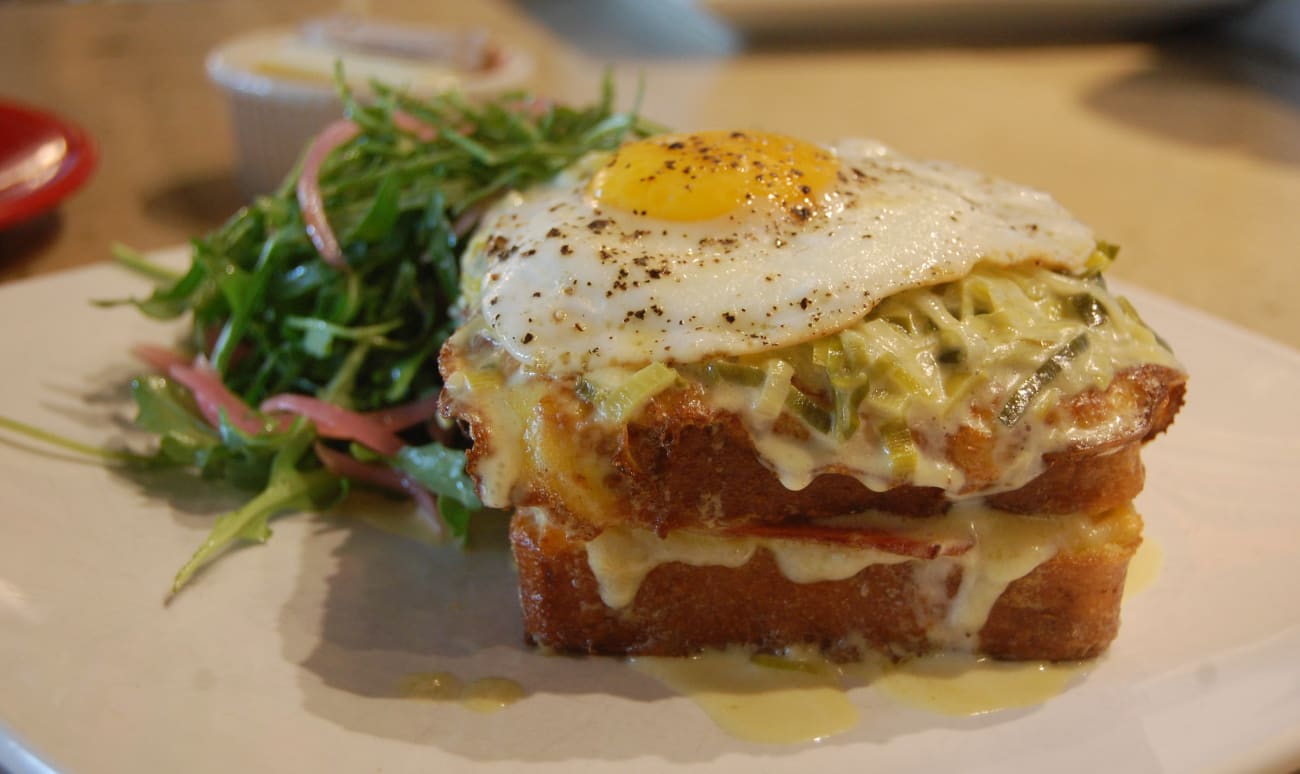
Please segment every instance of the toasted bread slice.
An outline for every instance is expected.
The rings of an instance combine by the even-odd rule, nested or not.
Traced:
[[[1014,554],[1019,549],[1005,537],[1016,530],[1001,522],[991,527],[983,561],[974,546],[932,537],[931,558],[864,553],[865,565],[845,577],[822,579],[799,577],[799,554],[817,560],[804,566],[843,568],[849,540],[826,539],[825,530],[811,530],[809,540],[751,542],[747,553],[733,545],[710,560],[708,548],[684,551],[678,561],[659,548],[651,531],[634,537],[653,544],[638,556],[596,557],[593,540],[564,528],[537,509],[520,511],[512,520],[511,539],[518,568],[526,632],[532,642],[561,652],[679,656],[739,644],[774,653],[793,646],[814,646],[836,659],[855,659],[874,649],[899,657],[944,648],[968,649],[1003,660],[1072,660],[1092,657],[1102,652],[1117,634],[1127,564],[1141,541],[1141,519],[1127,505],[1098,517],[1075,517],[1058,550],[1018,577],[1010,565],[997,565],[999,552]],[[634,569],[630,595],[627,575],[597,577],[599,566]],[[709,540],[745,540],[743,532]]]
[[[1037,475],[1015,488],[1001,484],[1007,473],[994,452],[996,434],[1003,431],[994,417],[985,429],[965,425],[942,441],[942,453],[967,482],[958,497],[938,488],[900,483],[881,492],[869,488],[854,476],[826,470],[802,488],[789,489],[759,452],[737,415],[708,406],[697,389],[688,386],[659,393],[630,423],[613,427],[593,420],[591,406],[579,398],[572,383],[535,378],[526,387],[498,390],[492,397],[469,400],[444,391],[444,412],[460,420],[473,440],[467,467],[480,483],[508,477],[484,476],[507,458],[519,460],[515,486],[494,505],[539,506],[572,525],[637,525],[663,534],[676,529],[723,529],[758,523],[781,523],[872,510],[917,516],[942,514],[957,500],[983,495],[997,508],[1020,513],[1049,514],[1096,513],[1130,502],[1142,489],[1145,475],[1139,457],[1141,446],[1170,425],[1182,402],[1186,375],[1171,368],[1147,365],[1121,372],[1105,390],[1089,390],[1062,401],[1063,425],[1115,428],[1086,445],[1069,445],[1043,455]],[[439,362],[448,381],[474,373],[469,354],[448,343]],[[794,436],[808,431],[790,420],[788,432]]]
[[[620,511],[620,517],[663,532],[673,529],[829,516],[872,509],[913,515],[935,515],[949,508],[950,499],[938,488],[903,485],[875,492],[848,475],[825,473],[800,490],[790,490],[760,458],[749,436],[735,416],[713,412],[684,391],[663,394],[629,425],[612,459],[618,474],[607,482],[634,507]],[[1024,486],[1008,491],[998,491],[995,484],[1004,475],[992,452],[992,432],[967,426],[947,439],[946,457],[966,475],[965,495],[988,492],[992,506],[1008,511],[1041,514],[1098,513],[1131,501],[1144,487],[1144,471],[1138,455],[1143,444],[1167,428],[1182,404],[1186,377],[1171,368],[1146,366],[1121,373],[1105,390],[1090,390],[1064,400],[1060,409],[1075,427],[1111,422],[1123,429],[1105,443],[1075,447],[1047,454],[1041,472]]]

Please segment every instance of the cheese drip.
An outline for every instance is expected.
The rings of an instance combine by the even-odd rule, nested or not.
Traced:
[[[905,563],[910,557],[870,548],[845,548],[805,541],[744,536],[728,537],[688,531],[673,531],[662,538],[647,530],[617,526],[608,528],[586,545],[589,565],[598,581],[602,600],[608,607],[621,608],[632,603],[642,582],[651,571],[662,563],[675,562],[696,566],[717,566],[736,568],[748,563],[760,547],[770,552],[783,575],[797,584],[841,580],[854,576],[870,565]]]
[[[741,567],[750,561],[758,549],[769,551],[784,577],[797,584],[848,579],[872,566],[912,562],[913,578],[926,609],[916,611],[936,648],[969,652],[979,648],[978,635],[996,602],[1007,587],[1062,551],[1077,551],[1136,540],[1141,530],[1140,518],[1130,505],[1117,508],[1099,517],[1081,515],[1041,517],[1010,514],[972,503],[955,505],[946,516],[912,520],[875,512],[820,520],[816,526],[889,531],[898,536],[941,547],[940,555],[926,561],[874,548],[859,548],[824,542],[744,536],[733,537],[681,530],[661,538],[652,531],[621,526],[607,528],[586,544],[588,564],[597,581],[602,602],[615,610],[632,604],[643,581],[658,566],[674,562],[695,566]],[[545,509],[535,508],[524,511],[541,524],[551,523]],[[949,579],[959,570],[961,579],[955,594],[950,594]]]

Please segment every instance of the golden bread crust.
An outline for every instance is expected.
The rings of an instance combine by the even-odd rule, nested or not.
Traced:
[[[942,489],[904,485],[877,493],[846,474],[822,474],[803,490],[788,490],[762,461],[737,416],[711,411],[687,390],[663,394],[626,428],[612,463],[620,475],[610,485],[623,493],[630,507],[623,513],[628,522],[663,532],[684,527],[716,527],[746,522],[778,522],[873,510],[920,516],[940,514],[951,505]],[[1053,514],[1102,512],[1132,500],[1143,489],[1144,473],[1139,457],[1140,446],[1170,425],[1183,399],[1184,376],[1171,368],[1144,366],[1121,373],[1105,391],[1088,391],[1065,401],[1062,409],[1076,419],[1088,419],[1104,405],[1110,416],[1124,416],[1127,432],[1098,446],[1073,448],[1045,456],[1043,471],[1021,489],[989,495],[993,507],[1023,513]],[[967,477],[966,493],[975,494],[993,484],[1002,474],[991,458],[992,434],[965,426],[948,439],[947,456]],[[715,507],[701,509],[703,501]]]
[[[678,656],[739,643],[773,653],[795,644],[817,646],[833,658],[860,659],[864,647],[899,656],[924,653],[937,647],[927,635],[927,623],[945,612],[923,593],[915,579],[915,562],[872,565],[846,580],[797,584],[782,575],[770,553],[761,548],[741,567],[692,566],[673,562],[658,565],[642,582],[631,606],[616,610],[605,605],[587,559],[584,539],[528,516],[516,515],[511,526],[512,545],[519,573],[525,628],[531,642],[562,652]],[[1097,547],[1061,553],[1009,585],[997,601],[980,633],[978,651],[1003,660],[1071,660],[1093,657],[1105,649],[1118,632],[1120,604],[1128,562],[1141,540],[1134,534]],[[962,571],[955,566],[947,580],[948,597],[956,593]]]
[[[524,474],[509,498],[516,506],[540,506],[571,526],[621,523],[652,529],[661,534],[680,528],[724,529],[755,523],[783,523],[871,510],[922,517],[946,512],[952,501],[940,488],[904,485],[877,492],[848,475],[832,472],[819,475],[804,490],[788,490],[761,458],[738,416],[709,407],[698,388],[671,389],[658,395],[627,425],[611,428],[589,420],[590,408],[567,386],[555,381],[542,400],[541,432],[558,440],[565,450]],[[947,439],[946,457],[967,477],[963,495],[972,496],[987,490],[991,506],[1012,512],[1041,514],[1098,513],[1130,501],[1143,489],[1144,473],[1139,457],[1140,446],[1170,425],[1183,399],[1185,375],[1175,369],[1149,365],[1123,371],[1106,390],[1090,390],[1061,402],[1062,420],[1086,427],[1119,418],[1117,434],[1094,446],[1075,446],[1044,455],[1042,473],[1017,490],[999,492],[994,486],[1003,473],[993,458],[993,432],[964,425]],[[444,413],[459,419],[474,443],[468,454],[468,471],[479,480],[481,465],[496,452],[497,443],[510,443],[470,401],[460,402],[444,391]],[[463,357],[449,342],[439,359],[446,380],[465,367]],[[582,471],[563,470],[555,456],[586,459]],[[790,419],[784,433],[808,432]]]

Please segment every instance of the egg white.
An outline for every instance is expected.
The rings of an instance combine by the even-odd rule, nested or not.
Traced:
[[[1095,244],[1093,233],[1046,194],[947,163],[913,160],[869,140],[848,140],[834,147],[841,166],[837,184],[823,196],[822,212],[804,222],[758,205],[711,220],[675,223],[596,205],[586,185],[600,158],[579,165],[550,183],[506,198],[487,214],[466,260],[483,272],[477,303],[492,335],[511,355],[532,369],[564,375],[611,366],[636,367],[651,362],[694,362],[725,355],[742,355],[812,340],[852,325],[891,293],[961,278],[982,260],[1004,265],[1032,262],[1072,272],[1081,271]]]

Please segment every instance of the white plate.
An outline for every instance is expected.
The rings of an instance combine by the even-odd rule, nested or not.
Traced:
[[[614,661],[547,658],[525,649],[508,562],[500,549],[461,554],[310,516],[278,519],[271,543],[229,554],[167,606],[163,597],[173,572],[203,538],[212,513],[235,499],[162,473],[140,479],[13,440],[0,441],[0,769],[43,770],[22,748],[69,772],[444,771],[490,768],[571,771],[574,765],[625,770],[713,768],[729,771],[821,770],[1034,772],[1288,770],[1300,764],[1300,412],[1300,354],[1143,291],[1130,294],[1148,320],[1170,339],[1192,373],[1188,405],[1170,433],[1148,449],[1149,484],[1139,503],[1166,565],[1152,588],[1128,601],[1122,633],[1108,656],[1082,682],[1043,706],[970,718],[943,717],[892,704],[868,687],[851,692],[864,717],[858,728],[820,743],[770,748],[724,736],[694,705]],[[122,436],[122,379],[134,370],[125,350],[135,340],[166,340],[167,332],[128,309],[98,310],[85,300],[141,292],[141,283],[115,267],[102,266],[0,288],[0,404],[5,414],[97,443]],[[477,715],[457,705],[397,698],[397,685],[409,673],[437,671],[514,678],[530,692],[525,700],[497,714]]]

